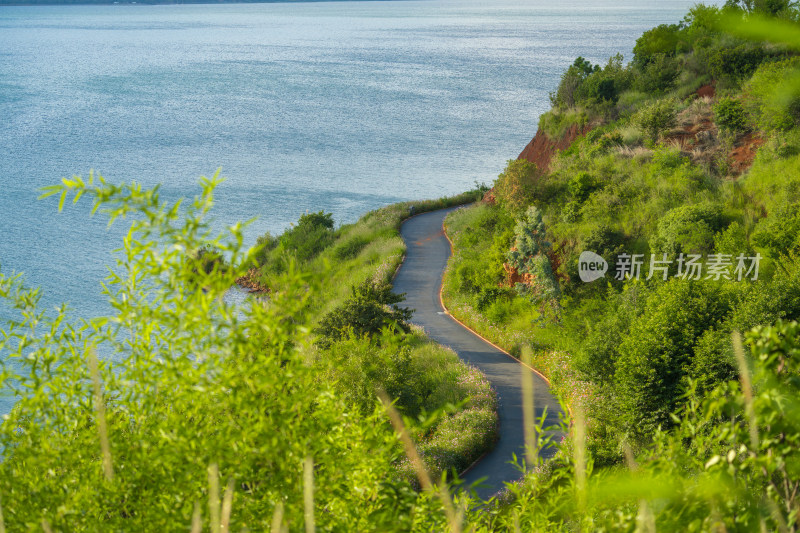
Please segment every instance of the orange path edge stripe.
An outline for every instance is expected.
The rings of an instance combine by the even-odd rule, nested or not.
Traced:
[[[440,283],[439,296],[440,303],[442,307],[449,316],[463,327],[468,330],[481,339],[517,362],[535,373],[545,380],[548,386],[552,386],[550,380],[543,374],[539,371],[508,352],[496,344],[486,338],[470,327],[465,324],[457,318],[449,311],[445,305],[442,297],[444,276],[444,274]],[[443,232],[450,246],[450,255],[452,258],[453,252],[453,244],[447,233],[446,228],[443,222]]]

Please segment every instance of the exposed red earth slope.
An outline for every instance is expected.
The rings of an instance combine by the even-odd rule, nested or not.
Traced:
[[[544,171],[548,170],[550,162],[556,153],[569,147],[578,137],[587,133],[591,128],[590,124],[581,128],[577,125],[572,125],[560,139],[550,139],[540,128],[534,137],[522,151],[517,159],[525,159],[535,164],[539,170]]]

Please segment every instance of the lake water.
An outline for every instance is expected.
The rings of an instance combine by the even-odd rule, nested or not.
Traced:
[[[217,191],[216,225],[259,217],[246,236],[251,244],[260,233],[281,231],[305,211],[331,211],[338,223],[351,222],[367,211],[395,201],[451,195],[472,187],[476,181],[489,183],[535,134],[538,115],[549,107],[547,94],[556,87],[560,73],[579,55],[600,63],[619,51],[629,60],[636,37],[651,26],[679,21],[695,0],[663,1],[430,0],[426,1],[235,4],[228,5],[0,7],[0,267],[4,273],[24,271],[29,284],[42,287],[47,307],[67,301],[79,316],[106,314],[98,286],[113,258],[108,251],[120,246],[120,229],[108,231],[102,217],[88,218],[87,207],[68,208],[58,215],[56,199],[37,201],[38,188],[93,169],[115,182],[134,180],[149,186],[161,183],[168,198],[195,195],[199,176],[212,174],[219,166],[227,180]]]

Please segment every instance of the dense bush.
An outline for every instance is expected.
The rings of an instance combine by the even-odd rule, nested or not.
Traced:
[[[593,381],[604,386],[612,385],[615,378],[617,362],[620,358],[619,351],[621,343],[628,333],[632,323],[642,312],[643,305],[646,301],[646,288],[640,284],[626,285],[619,294],[611,290],[604,305],[613,306],[614,312],[596,312],[593,321],[588,324],[585,337],[577,354],[576,363],[577,369]]]
[[[635,78],[635,87],[639,90],[651,94],[660,94],[672,88],[680,73],[680,66],[677,60],[672,56],[665,54],[656,54],[642,67],[640,75]]]
[[[573,199],[579,202],[582,202],[586,200],[592,192],[600,188],[600,185],[592,175],[586,172],[581,172],[574,176],[568,183],[568,189],[569,193]]]
[[[710,55],[708,60],[710,72],[714,78],[729,80],[732,82],[738,82],[743,80],[752,75],[761,63],[768,57],[764,49],[759,45],[748,43],[744,43],[735,47],[729,48],[727,47],[718,49]]]
[[[582,106],[592,110],[593,114],[603,110],[605,106],[616,104],[620,94],[630,87],[633,79],[631,70],[623,64],[623,58],[621,54],[610,57],[606,66],[593,65],[582,57],[578,57],[562,76],[556,91],[550,94],[550,99],[554,109],[553,113],[554,117],[561,115],[565,117],[571,116],[565,111],[576,106]],[[553,125],[559,121],[551,119],[546,130],[549,134],[556,129]]]
[[[718,232],[714,237],[714,252],[722,254],[727,254],[736,257],[741,254],[749,257],[754,255],[745,230],[743,226],[738,221],[734,221],[726,228]]]
[[[280,237],[279,242],[280,248],[291,253],[300,261],[307,261],[313,258],[334,241],[333,229],[334,225],[332,214],[320,211],[316,213],[306,213],[299,218],[298,223]]]
[[[637,40],[633,49],[634,57],[634,63],[640,68],[645,67],[652,62],[657,60],[657,58],[674,54],[679,40],[678,34],[679,26],[674,24],[670,25],[662,24],[652,29],[644,32]]]
[[[676,111],[674,102],[667,99],[661,99],[642,106],[633,119],[640,129],[647,135],[651,142],[656,142],[660,136],[675,124],[676,118]]]
[[[536,193],[537,181],[541,175],[535,164],[523,159],[509,160],[506,168],[498,177],[494,185],[496,197],[501,206],[513,213],[521,212],[534,198]]]
[[[579,100],[579,91],[585,79],[592,74],[600,71],[599,65],[593,65],[582,57],[578,57],[568,69],[562,75],[557,90],[550,95],[551,102],[554,107],[564,107],[566,108],[574,106]]]
[[[775,259],[795,255],[800,249],[800,203],[795,203],[781,205],[769,215],[760,221],[753,236],[754,243],[766,250],[768,256]]]
[[[728,97],[722,97],[713,107],[716,124],[721,128],[735,134],[745,131],[748,127],[746,114],[744,108],[739,100]]]
[[[299,220],[279,236],[275,237],[268,233],[259,237],[257,243],[257,250],[253,258],[254,264],[268,271],[279,273],[285,272],[291,261],[305,263],[313,259],[335,241],[334,222],[331,214],[320,211],[316,213],[307,213],[300,216]]]
[[[328,350],[319,356],[328,360],[322,363],[332,366],[327,376],[334,380],[340,396],[357,409],[364,417],[374,411],[378,391],[383,389],[390,398],[395,399],[395,406],[405,415],[415,417],[420,413],[430,392],[426,389],[424,381],[425,377],[412,357],[412,347],[410,343],[387,334],[380,342],[363,342],[357,338],[346,338],[331,343]]]
[[[728,304],[723,296],[708,284],[672,279],[655,290],[647,300],[647,304],[640,318],[631,323],[630,330],[619,345],[619,358],[616,364],[615,385],[620,402],[625,430],[634,439],[643,444],[660,427],[664,430],[673,424],[669,414],[676,409],[683,394],[681,386],[686,368],[692,362],[695,344],[704,332],[716,326],[728,312]]]
[[[387,330],[395,332],[406,332],[410,329],[408,323],[412,314],[412,310],[395,306],[404,300],[403,295],[392,293],[392,287],[388,282],[368,280],[351,288],[352,296],[340,306],[331,311],[321,319],[315,331],[319,337],[317,343],[324,347],[335,341],[352,336],[357,337],[373,337]]]
[[[787,130],[793,128],[800,118],[800,98],[792,87],[792,82],[797,74],[800,63],[796,58],[788,60],[761,65],[749,80],[743,85],[743,91],[746,97],[746,106],[760,128],[768,131],[775,130]]]
[[[17,321],[4,324],[1,346],[15,364],[0,371],[1,382],[15,398],[15,406],[0,423],[2,519],[7,530],[102,531],[166,531],[191,528],[219,530],[220,523],[260,530],[269,528],[275,514],[277,523],[300,529],[314,512],[322,529],[360,530],[364,515],[380,528],[412,527],[406,511],[415,499],[408,487],[386,485],[399,451],[387,425],[371,414],[365,419],[354,415],[345,402],[333,395],[330,385],[319,381],[299,349],[307,340],[304,330],[304,308],[310,293],[306,281],[293,275],[286,279],[285,290],[271,292],[269,306],[257,301],[236,307],[223,299],[251,255],[240,247],[241,225],[213,236],[207,219],[216,180],[205,181],[203,193],[181,213],[150,190],[73,179],[50,191],[93,198],[97,209],[114,219],[125,213],[148,213],[130,218],[130,231],[113,274],[104,287],[114,314],[82,323],[67,317],[65,307],[51,314],[40,311],[38,291],[26,289],[19,279],[0,275],[0,297],[21,312]],[[197,272],[185,260],[187,250],[201,249],[208,245],[227,255],[229,268]],[[304,471],[318,489],[304,499]],[[370,487],[365,493],[348,489],[353,486]]]
[[[715,234],[722,228],[723,218],[719,206],[711,204],[702,204],[700,205],[685,205],[669,211],[658,223],[657,232],[651,242],[651,251],[659,257],[664,254],[671,258],[675,258],[679,254],[706,254],[713,250]]]

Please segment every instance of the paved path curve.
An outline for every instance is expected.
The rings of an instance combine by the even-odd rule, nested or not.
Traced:
[[[498,393],[499,403],[500,437],[496,447],[467,472],[465,479],[469,483],[485,477],[485,486],[477,490],[480,497],[487,498],[503,488],[505,483],[519,479],[522,475],[510,462],[514,453],[520,458],[524,458],[524,441],[521,379],[523,371],[533,374],[535,389],[534,401],[537,419],[546,406],[548,414],[546,426],[558,423],[561,408],[557,400],[551,395],[546,380],[461,325],[444,311],[439,295],[443,273],[452,248],[443,231],[443,219],[455,207],[417,215],[403,222],[401,233],[407,247],[407,254],[394,280],[394,292],[407,294],[404,305],[416,310],[411,321],[423,327],[429,337],[439,343],[450,347],[465,361],[479,368],[488,378]]]

